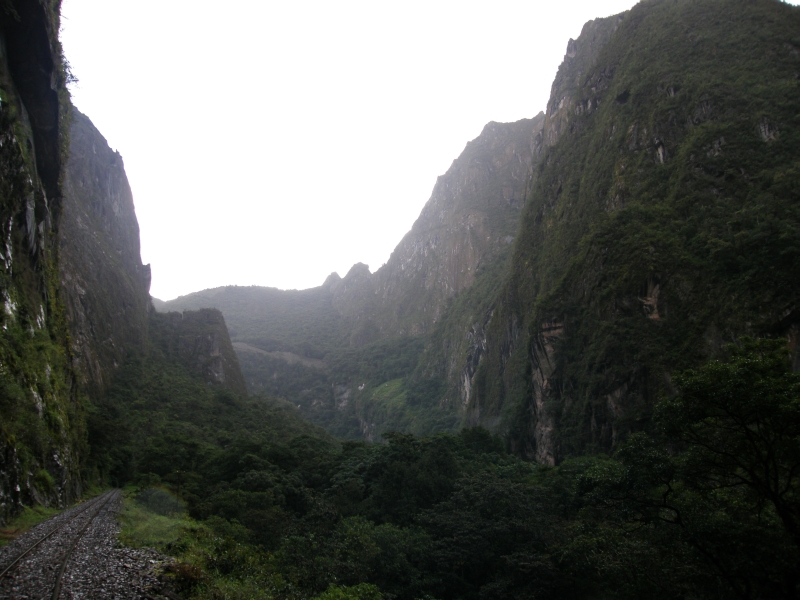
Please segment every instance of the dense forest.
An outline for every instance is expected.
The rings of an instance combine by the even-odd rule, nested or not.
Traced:
[[[784,342],[746,339],[725,349],[725,358],[676,376],[677,395],[658,404],[653,430],[631,436],[612,456],[597,455],[567,460],[556,467],[536,465],[509,454],[501,440],[480,427],[425,437],[389,432],[381,444],[337,440],[304,422],[291,405],[266,398],[245,398],[192,381],[160,356],[132,360],[120,375],[106,403],[90,418],[94,477],[104,474],[117,485],[135,481],[140,509],[175,517],[185,509],[203,526],[188,526],[162,541],[162,549],[182,558],[171,576],[186,594],[214,598],[652,598],[797,598],[800,573],[800,377],[791,371]]]

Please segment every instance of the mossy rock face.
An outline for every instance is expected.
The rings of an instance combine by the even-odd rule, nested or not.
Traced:
[[[80,492],[79,468],[86,449],[82,402],[74,385],[68,354],[66,321],[59,295],[57,229],[62,203],[62,170],[68,138],[69,107],[58,39],[58,2],[16,1],[13,10],[0,10],[0,24],[5,50],[0,61],[0,266],[0,450],[0,523],[19,512],[23,504],[42,503],[61,506]]]
[[[567,456],[611,449],[632,430],[647,427],[651,406],[660,395],[670,393],[670,374],[712,358],[724,342],[745,334],[781,336],[797,342],[800,293],[796,278],[800,244],[798,92],[800,10],[776,1],[703,0],[642,2],[614,24],[613,34],[563,99],[553,98],[544,131],[558,118],[560,134],[544,153],[524,215],[507,282],[500,295],[486,341],[488,353],[476,375],[469,410],[475,421],[490,424],[508,434],[517,451],[544,462],[557,462]]]

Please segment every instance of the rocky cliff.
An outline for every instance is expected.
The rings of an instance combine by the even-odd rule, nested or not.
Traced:
[[[71,124],[69,155],[64,178],[64,199],[59,236],[61,259],[60,278],[69,326],[73,364],[81,384],[94,395],[102,394],[107,388],[115,370],[131,351],[144,352],[148,325],[150,266],[141,264],[139,231],[133,200],[121,156],[111,148],[86,116],[73,108]]]
[[[151,335],[153,343],[167,358],[177,359],[189,370],[210,384],[226,388],[239,394],[246,395],[247,391],[237,358],[222,313],[214,309],[203,309],[196,311],[173,312],[152,315],[152,330]]]
[[[486,354],[475,374],[467,410],[468,422],[486,424],[506,434],[517,452],[551,465],[571,455],[610,450],[631,431],[647,426],[653,403],[670,390],[671,374],[713,358],[721,344],[745,334],[786,337],[796,348],[798,292],[795,276],[800,225],[796,162],[800,144],[797,132],[798,52],[795,35],[800,19],[799,9],[772,0],[709,2],[642,2],[623,17],[589,25],[576,43],[571,41],[549,104],[544,130],[547,142],[524,214],[507,281],[498,297],[485,339]]]
[[[59,2],[22,0],[0,10],[0,231],[0,293],[3,305],[0,317],[0,523],[26,503],[64,504],[80,491],[78,473],[85,451],[82,405],[74,380],[68,355],[66,323],[59,293],[57,229],[62,205],[61,171],[68,137],[68,102],[65,84],[66,77],[57,36]]]

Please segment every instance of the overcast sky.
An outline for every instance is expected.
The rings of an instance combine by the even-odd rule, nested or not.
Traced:
[[[73,100],[123,156],[140,224],[143,262],[152,264],[152,296],[165,299],[220,285],[263,285],[286,289],[316,287],[334,270],[343,276],[355,262],[366,262],[373,272],[382,265],[419,214],[437,179],[488,121],[513,121],[533,116],[545,108],[550,87],[570,37],[577,38],[585,21],[629,9],[633,0],[489,1],[337,1],[64,0],[62,42],[79,84],[72,89]]]

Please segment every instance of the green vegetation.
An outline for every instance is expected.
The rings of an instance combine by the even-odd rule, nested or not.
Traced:
[[[328,437],[319,428],[300,419],[295,409],[283,401],[261,398],[244,398],[222,387],[208,385],[199,375],[188,370],[181,357],[163,353],[158,347],[151,347],[147,355],[132,355],[120,369],[108,394],[94,405],[87,419],[92,454],[87,466],[87,479],[109,481],[115,485],[122,485],[137,473],[149,473],[181,486],[182,495],[204,496],[209,492],[191,477],[184,481],[184,474],[192,472],[207,461],[220,460],[238,450],[257,448],[266,452],[287,453],[302,452],[306,444],[335,448],[339,443]],[[157,328],[159,321],[153,320],[152,326]]]
[[[537,428],[553,431],[538,438],[538,447],[525,450],[531,456],[549,454],[557,459],[613,449],[632,432],[648,428],[656,398],[670,391],[670,373],[699,365],[717,354],[725,342],[746,334],[783,337],[797,320],[800,201],[796,185],[800,147],[796,101],[800,83],[796,76],[800,10],[776,1],[678,2],[641,2],[625,16],[593,65],[575,83],[564,115],[566,132],[543,156],[523,218],[508,280],[501,291],[486,343],[490,352],[480,368],[470,409],[488,423],[498,418],[516,446],[526,446]],[[516,323],[521,335],[508,334]]]
[[[303,416],[338,437],[345,439],[363,439],[366,434],[378,440],[384,431],[406,431],[420,434],[454,430],[457,425],[457,416],[450,406],[443,409],[438,406],[445,390],[442,377],[426,377],[421,373],[420,364],[425,346],[425,338],[408,336],[371,343],[361,347],[337,346],[322,352],[306,352],[289,362],[277,352],[291,352],[292,346],[278,346],[268,354],[269,345],[256,341],[251,344],[260,351],[238,350],[239,362],[251,393],[264,394],[285,399],[297,407]],[[382,388],[392,381],[395,401],[390,403]],[[304,364],[301,359],[313,359],[317,356],[324,358],[324,363]],[[374,427],[365,427],[364,423],[375,423]]]
[[[56,177],[63,157],[57,152],[66,139],[67,106],[60,55],[38,56],[13,73],[9,70],[9,58],[3,59],[0,69],[0,232],[0,395],[0,474],[0,523],[16,515],[24,505],[31,505],[36,500],[54,504],[71,501],[80,487],[76,475],[85,453],[84,400],[71,384],[67,327],[59,295],[58,253],[51,225],[51,209],[46,198],[59,198]],[[0,19],[4,40],[4,56],[22,57],[30,44],[45,42],[41,47],[57,49],[58,2],[48,2],[44,12],[39,4],[31,15],[32,4],[16,7],[25,18],[31,19],[22,40],[12,12],[4,11]],[[38,82],[55,95],[36,99],[42,105],[23,107],[19,94]],[[58,120],[45,131],[36,128],[27,115],[35,109],[60,113]]]
[[[323,435],[285,435],[294,420],[289,416],[266,440],[237,421],[241,430],[221,444],[191,444],[191,440],[165,436],[144,442],[151,456],[131,475],[141,483],[129,496],[123,518],[125,543],[153,546],[177,558],[167,573],[186,597],[209,598],[522,598],[722,598],[796,598],[800,560],[798,473],[800,469],[800,376],[791,372],[782,342],[744,340],[742,345],[725,348],[726,362],[713,362],[675,378],[679,393],[659,403],[654,432],[632,436],[611,458],[603,455],[569,460],[557,467],[536,466],[507,454],[500,439],[479,428],[421,438],[406,434],[387,434],[385,445],[350,441],[337,446]],[[386,400],[396,399],[398,383],[389,383],[378,391]],[[159,415],[174,427],[183,426],[168,408]]]
[[[14,518],[8,521],[0,530],[0,547],[5,546],[19,536],[40,523],[62,512],[58,509],[54,508],[48,508],[40,505],[36,505],[32,507],[24,507],[21,513]]]

